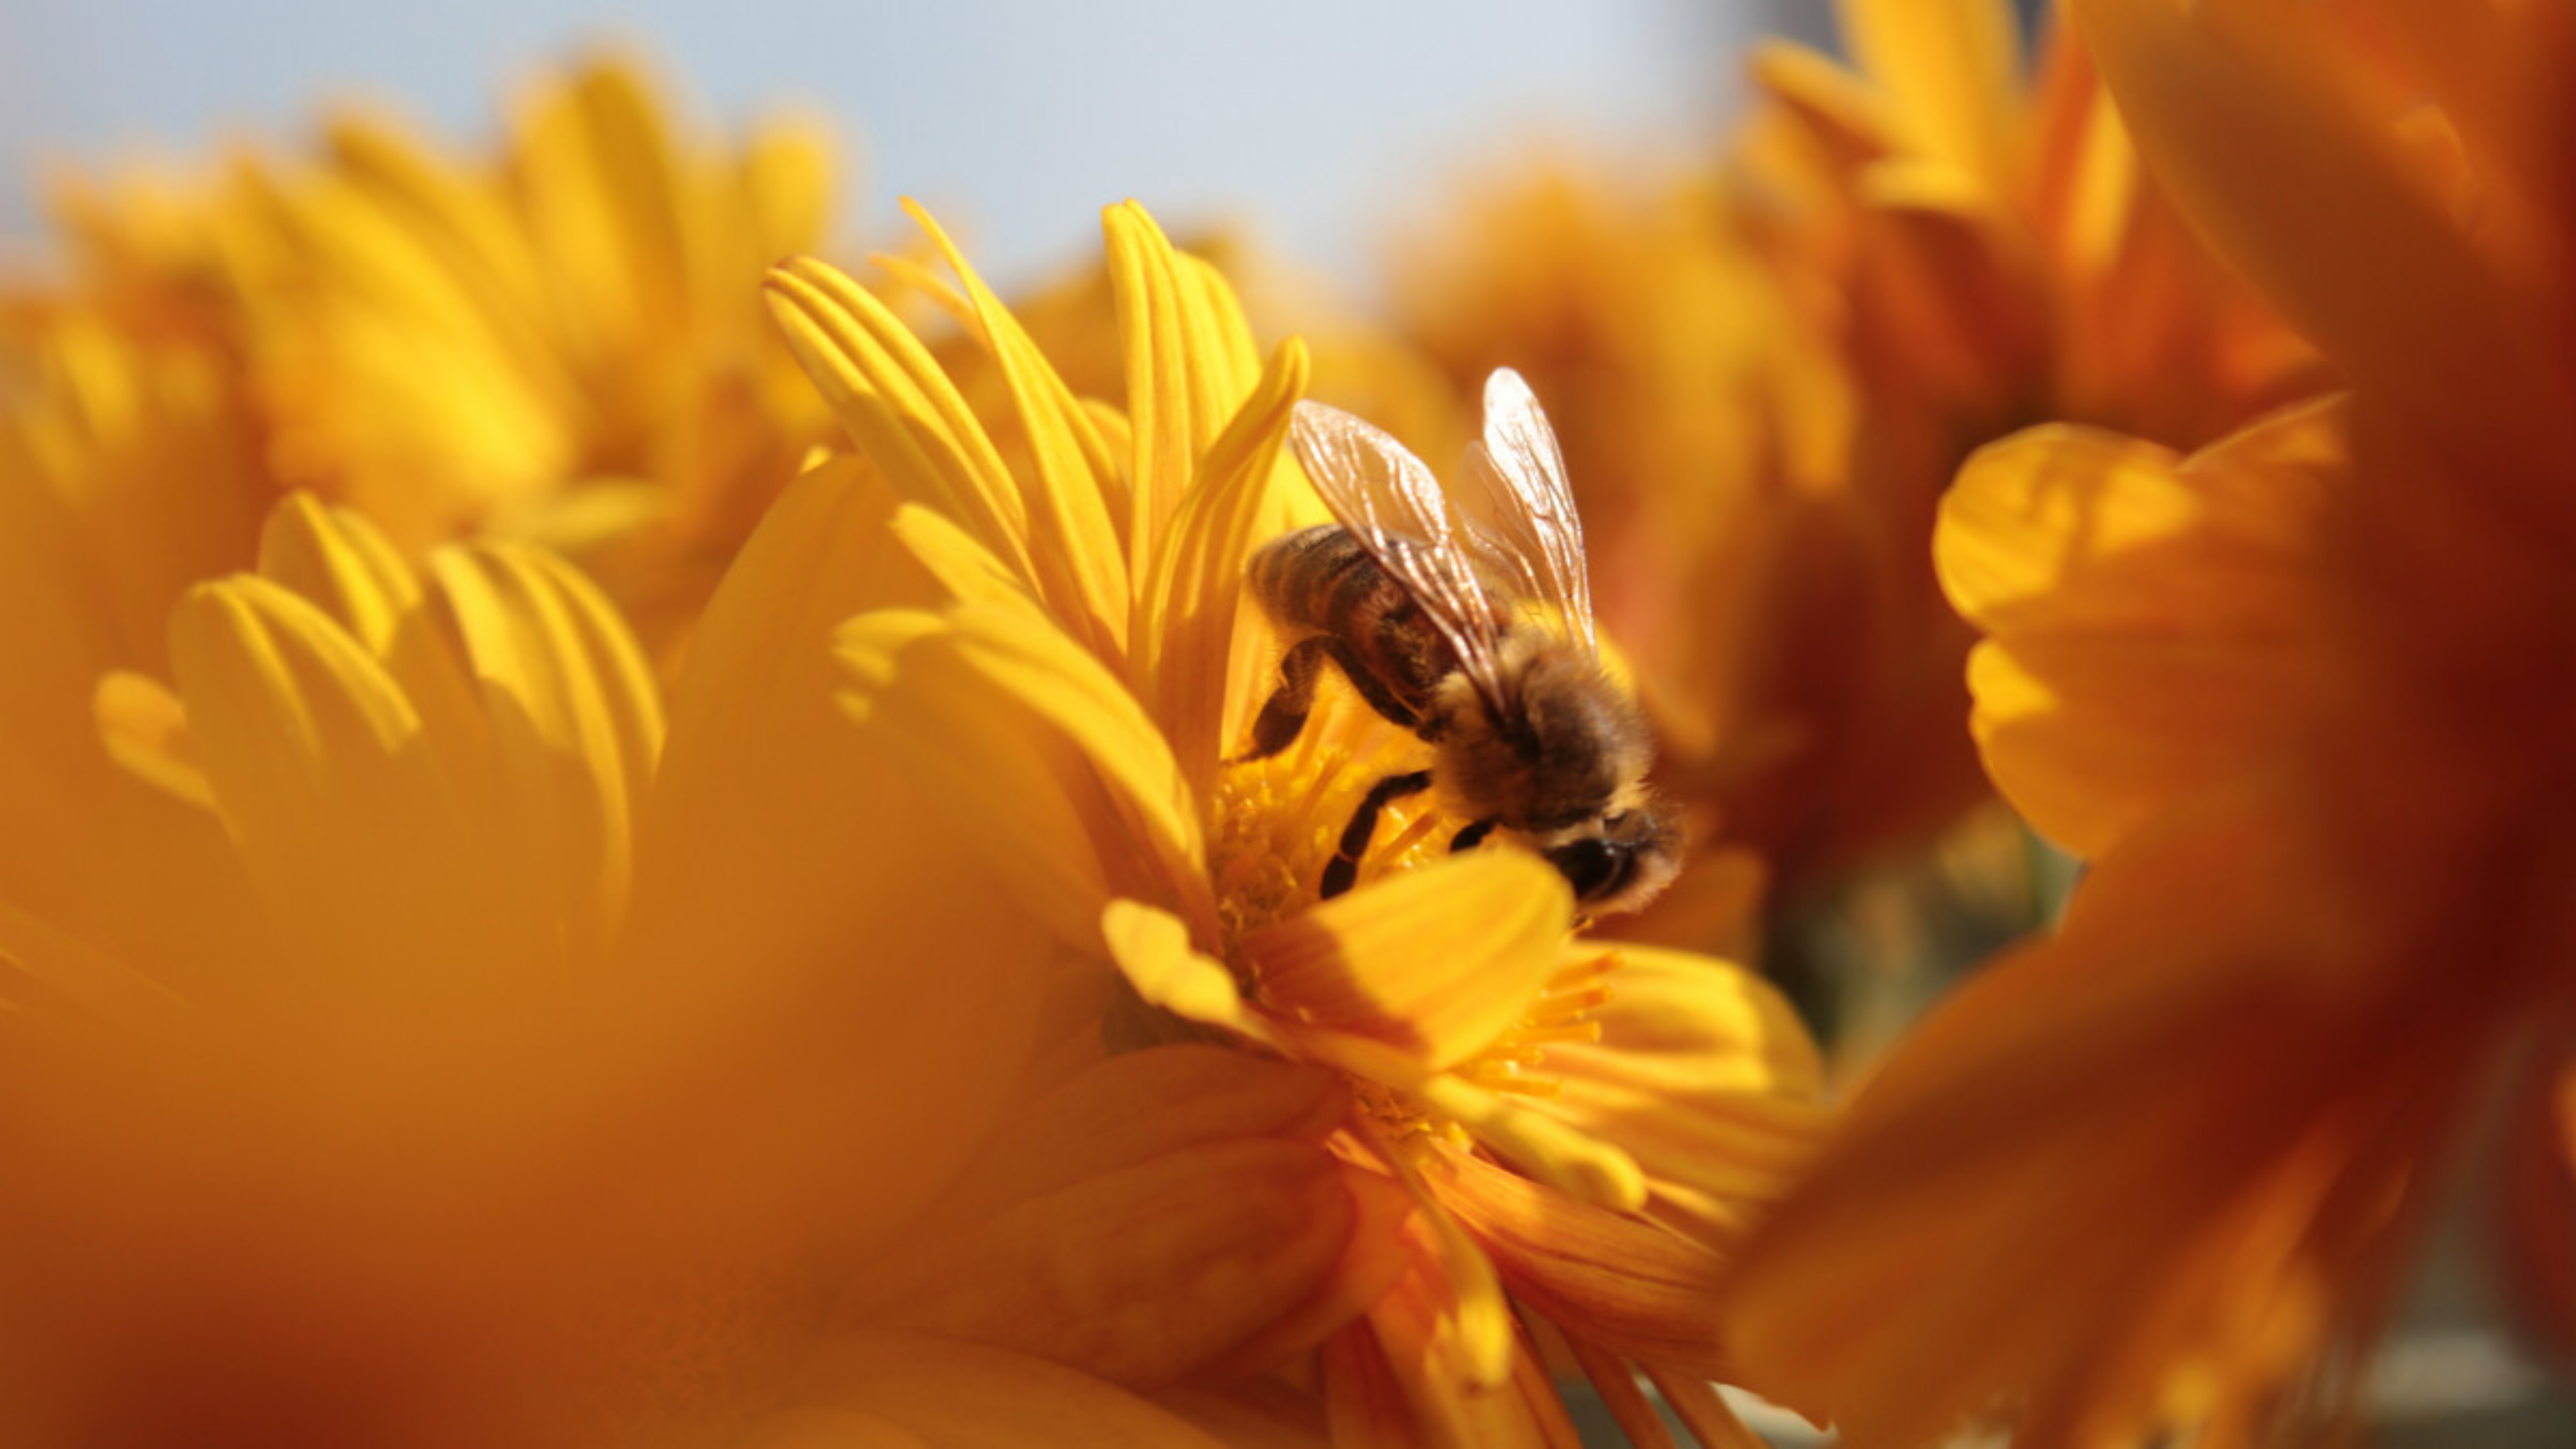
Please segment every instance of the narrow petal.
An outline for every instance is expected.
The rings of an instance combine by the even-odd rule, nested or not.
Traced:
[[[1247,724],[1259,692],[1237,684],[1236,624],[1247,560],[1261,542],[1283,530],[1271,494],[1288,418],[1305,389],[1309,365],[1303,347],[1292,339],[1275,354],[1253,393],[1212,446],[1177,511],[1166,545],[1156,553],[1143,613],[1154,625],[1141,637],[1131,673],[1150,712],[1159,721],[1195,794],[1212,793],[1222,758]]]
[[[377,527],[355,510],[327,506],[300,492],[282,501],[265,522],[260,539],[260,572],[321,608],[382,661],[422,718],[424,727],[462,788],[491,790],[494,783],[478,775],[491,753],[490,722],[453,632],[423,609],[424,593],[418,577]]]
[[[1556,1095],[1533,1100],[1528,1108],[1632,1154],[1652,1185],[1651,1213],[1713,1248],[1730,1245],[1756,1208],[1777,1196],[1815,1151],[1830,1118],[1821,1101],[1821,1066],[1815,1046],[1791,1008],[1768,983],[1731,964],[1676,952],[1619,946],[1617,968],[1608,978],[1609,1001],[1587,1014],[1601,1029],[1597,1041],[1572,1040],[1550,1048],[1543,1069],[1559,1083]]]
[[[1513,1296],[1573,1335],[1629,1358],[1675,1365],[1709,1378],[1724,1376],[1730,1366],[1715,1329],[1726,1259],[1670,1230],[1625,1214],[1579,1202],[1465,1153],[1442,1153],[1425,1175],[1489,1254]]]
[[[518,957],[487,934],[513,925],[494,913],[500,889],[421,730],[419,717],[379,664],[320,610],[264,579],[246,576],[194,589],[173,614],[171,648],[177,680],[207,779],[275,924],[300,948],[307,968],[347,977],[362,961],[370,982],[421,985]]]
[[[1265,1006],[1299,1022],[1376,1039],[1418,1058],[1429,1069],[1445,1068],[1490,1045],[1522,1014],[1557,967],[1557,952],[1570,925],[1571,900],[1560,873],[1523,852],[1490,851],[1464,855],[1372,884],[1249,934],[1240,946]]]
[[[1943,504],[1935,557],[1954,603],[1990,637],[1971,659],[1975,730],[1990,770],[2013,803],[2047,835],[2080,855],[2097,854],[2187,789],[2266,759],[2283,741],[2294,711],[2317,691],[2322,618],[2315,524],[2341,453],[2335,408],[2284,413],[2179,464],[2165,450],[2073,427],[2037,428],[1976,454]]]
[[[766,283],[779,326],[854,442],[903,498],[928,504],[960,522],[1025,578],[1040,578],[1029,548],[1029,526],[1024,500],[977,418],[925,348],[888,309],[843,273],[821,262],[798,258],[772,270]]]
[[[160,680],[125,670],[102,675],[93,703],[102,745],[129,773],[193,807],[210,811],[215,808],[214,796],[187,740],[185,711],[176,694]]]
[[[1866,70],[1891,94],[1916,146],[1945,162],[1969,170],[1994,188],[2010,179],[2011,143],[2023,90],[2023,65],[2013,9],[1999,0],[1843,0],[1838,8],[1845,36]]]
[[[1495,1325],[1495,1362],[1489,1367],[1470,1366],[1467,1338],[1441,1290],[1438,1272],[1427,1267],[1407,1276],[1371,1311],[1366,1338],[1350,1337],[1336,1342],[1342,1388],[1336,1398],[1336,1433],[1346,1420],[1357,1420],[1361,1443],[1526,1446],[1530,1449],[1575,1449],[1580,1443],[1554,1387],[1507,1316]],[[1401,1414],[1384,1397],[1390,1385],[1403,1401]]]
[[[515,861],[511,874],[543,892],[538,908],[555,923],[575,961],[594,964],[626,912],[636,828],[664,733],[659,691],[626,624],[586,579],[543,552],[507,544],[441,552],[433,561],[441,598],[461,640],[488,719],[503,833],[494,844]]]
[[[1110,659],[1123,652],[1129,609],[1127,561],[1110,507],[1112,497],[1124,493],[1107,449],[1075,397],[1002,302],[991,293],[944,232],[917,203],[906,202],[906,210],[923,229],[962,282],[982,344],[1000,369],[1035,461],[1036,475],[1025,491],[1032,525],[1031,555],[1042,572],[1038,592],[1056,606],[1057,617],[1092,651]]]
[[[1131,202],[1104,211],[1103,227],[1126,367],[1128,410],[1132,420],[1130,559],[1152,559],[1203,458],[1252,389],[1260,362],[1231,291],[1205,265],[1176,251],[1143,208]]]
[[[1039,1442],[1075,1449],[1218,1449],[1217,1441],[1126,1391],[1040,1357],[987,1346],[896,1334],[855,1333],[835,1344],[809,1377],[808,1399],[851,1406],[848,1410],[804,1409],[780,1415],[758,1428],[747,1442],[759,1449],[889,1449],[917,1444],[944,1449],[1015,1449]]]
[[[383,657],[406,613],[420,602],[420,583],[383,535],[355,512],[326,506],[309,494],[297,493],[280,502],[264,523],[260,537],[259,572],[299,594],[339,622],[359,643]]]

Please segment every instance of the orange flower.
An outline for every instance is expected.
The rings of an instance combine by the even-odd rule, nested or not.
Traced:
[[[1932,1016],[1854,1106],[1844,1131],[1748,1248],[1729,1313],[1755,1382],[1841,1418],[1855,1444],[1925,1443],[1970,1411],[2011,1406],[2031,1442],[2129,1443],[2197,1430],[2203,1443],[2246,1443],[2349,1410],[2350,1366],[2381,1332],[2427,1214],[2483,1102],[2510,1100],[2504,1249],[2541,1325],[2567,1324],[2568,1141],[2561,1106],[2576,1057],[2575,921],[2558,886],[2576,851],[2561,802],[2576,770],[2566,742],[2576,517],[2563,477],[2576,448],[2576,353],[2565,341],[2576,276],[2563,179],[2542,156],[2576,52],[2576,27],[2552,7],[2293,6],[2077,0],[2076,9],[2146,155],[2192,215],[2355,384],[2353,397],[2280,414],[2194,456],[2078,428],[2037,429],[1972,459],[1943,510],[1940,566],[1955,603],[1989,636],[1972,663],[1977,733],[1996,780],[2039,828],[2093,862],[2060,934],[1998,963]]]
[[[1957,681],[1971,636],[1941,600],[1927,551],[1938,500],[1967,452],[2034,420],[2069,419],[2119,427],[2177,446],[2198,446],[2313,385],[2316,370],[2302,346],[2198,248],[2141,169],[2072,32],[2054,35],[2035,77],[2025,73],[2011,7],[1998,0],[1850,0],[1839,7],[1859,72],[1784,42],[1759,49],[1752,67],[1760,98],[1721,162],[1644,198],[1553,174],[1472,206],[1455,240],[1423,251],[1398,290],[1410,333],[1463,384],[1508,361],[1562,402],[1562,429],[1605,578],[1601,609],[1632,651],[1671,748],[1665,778],[1702,808],[1706,836],[1759,854],[1787,896],[1924,841],[1987,795],[1972,753],[1954,725],[1967,703]],[[1685,932],[1723,912],[1684,893],[1658,929]]]

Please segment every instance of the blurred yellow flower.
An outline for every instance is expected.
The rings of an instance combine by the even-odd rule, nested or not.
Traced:
[[[1408,332],[1465,388],[1500,362],[1522,368],[1553,401],[1605,582],[1600,609],[1633,654],[1669,748],[1662,780],[1701,807],[1705,839],[1758,852],[1786,896],[1925,840],[1987,794],[1959,720],[1968,705],[1958,679],[1970,634],[1943,603],[1927,562],[1934,510],[1958,463],[1974,446],[2048,418],[2106,423],[2182,447],[2206,442],[2314,384],[2306,350],[2198,248],[2143,173],[2072,32],[2055,34],[2036,76],[2026,74],[2011,8],[2000,0],[1850,0],[1838,7],[1859,73],[1783,41],[1755,51],[1757,103],[1718,162],[1653,194],[1634,195],[1557,170],[1472,204],[1447,243],[1419,248],[1396,290]],[[1684,887],[1649,927],[1668,936],[1703,935],[1728,909]]]
[[[190,587],[172,614],[166,671],[113,671],[100,683],[100,727],[124,788],[161,801],[149,856],[78,853],[64,867],[141,918],[79,933],[0,893],[0,1150],[13,1166],[0,1206],[0,1422],[25,1442],[339,1444],[609,1441],[734,1425],[777,1406],[992,1433],[1080,1403],[1143,1442],[1205,1443],[1181,1418],[1021,1351],[1058,1342],[983,1338],[957,1303],[1041,1292],[1056,1334],[1125,1360],[1199,1322],[1168,1292],[1139,1320],[1135,1285],[1207,1280],[1303,1234],[1339,1251],[1333,1220],[1298,1209],[1340,1176],[1320,1141],[1343,1096],[1327,1072],[1228,1058],[1218,1079],[1159,1076],[1149,1092],[1187,1091],[1196,1112],[1151,1131],[1104,1131],[1099,1103],[1125,1099],[1127,1075],[1060,1063],[1069,979],[1035,922],[991,907],[990,877],[877,736],[837,707],[833,630],[865,609],[934,597],[888,531],[891,499],[845,464],[820,469],[787,495],[728,576],[667,699],[605,598],[558,559],[511,542],[438,549],[421,574],[357,514],[294,497],[267,520],[256,571]],[[1087,1293],[1097,1248],[1065,1233],[1239,1185],[1246,1157],[1267,1189],[1238,1234],[1136,1245]],[[1001,1222],[975,1254],[923,1274],[921,1222]]]
[[[325,155],[311,163],[241,154],[221,179],[191,184],[150,177],[65,183],[57,203],[71,249],[68,285],[15,297],[5,330],[23,352],[63,324],[101,327],[140,350],[214,371],[252,429],[258,466],[276,489],[301,488],[358,509],[409,555],[470,532],[540,537],[576,555],[659,646],[691,618],[736,548],[827,426],[756,302],[759,271],[778,255],[821,247],[832,212],[830,140],[807,123],[773,125],[730,147],[685,134],[635,66],[605,59],[526,87],[498,155],[453,156],[382,117],[346,111],[327,125]]]
[[[2353,384],[2353,395],[2280,413],[2193,456],[2088,428],[2044,427],[1980,453],[1943,506],[1939,562],[1953,601],[1989,637],[1972,660],[1977,735],[1997,782],[2038,828],[2093,861],[2060,934],[1996,964],[1935,1013],[1854,1105],[1843,1131],[1748,1249],[1728,1312],[1754,1383],[1842,1422],[1857,1445],[1927,1443],[1967,1413],[2007,1405],[2033,1443],[2272,1442],[2344,1417],[2431,1211],[2485,1111],[2504,1103],[2492,1184],[2505,1278],[2545,1333],[2576,1323],[2565,1206],[2576,1199],[2566,1105],[2576,1066],[2566,799],[2576,512],[2565,484],[2576,419],[2576,228],[2555,146],[2576,36],[2564,10],[2506,4],[2299,6],[2074,0],[2143,152],[2193,217]]]
[[[828,266],[794,261],[771,279],[780,321],[866,459],[903,499],[893,529],[952,596],[946,607],[866,615],[841,633],[848,709],[883,728],[1069,953],[1116,967],[1101,1047],[1136,1065],[1225,1045],[1205,1071],[1240,1071],[1278,1058],[1325,1067],[1349,1094],[1325,1138],[1344,1165],[1340,1198],[1306,1201],[1229,1287],[1239,1320],[1138,1362],[1111,1362],[1025,1310],[1022,1331],[1115,1382],[1146,1387],[1313,1362],[1330,1431],[1361,1442],[1538,1442],[1569,1432],[1530,1336],[1559,1341],[1638,1433],[1651,1415],[1630,1375],[1641,1365],[1705,1437],[1741,1434],[1706,1381],[1727,1371],[1710,1292],[1748,1210],[1794,1165],[1820,1121],[1814,1053],[1793,1018],[1762,984],[1715,960],[1570,941],[1570,895],[1553,868],[1517,851],[1446,856],[1435,805],[1395,807],[1354,891],[1319,903],[1315,883],[1359,797],[1412,742],[1336,695],[1297,744],[1267,761],[1232,766],[1276,659],[1242,598],[1245,561],[1262,542],[1323,514],[1279,454],[1307,361],[1293,340],[1262,363],[1228,286],[1128,205],[1105,219],[1127,386],[1123,412],[1082,402],[934,228],[961,285],[947,301],[1004,385],[997,416],[979,417],[948,373],[884,307]],[[1165,1201],[1156,1216],[1095,1237],[1106,1274],[1131,1238],[1194,1235],[1276,1211],[1249,1165],[1236,1191]],[[1194,1089],[1121,1101],[1135,1131],[1197,1112]],[[1279,1282],[1337,1253],[1326,1292]],[[968,1254],[972,1228],[925,1250],[933,1264]]]

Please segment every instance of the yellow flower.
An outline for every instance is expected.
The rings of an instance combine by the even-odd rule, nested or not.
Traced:
[[[774,125],[731,147],[686,134],[633,65],[599,60],[526,89],[499,155],[453,156],[381,118],[352,111],[330,121],[325,156],[310,163],[244,156],[222,180],[191,187],[151,181],[68,186],[64,200],[76,287],[22,305],[21,335],[64,313],[92,315],[141,348],[184,352],[223,372],[254,415],[263,466],[276,481],[358,508],[409,555],[466,532],[540,536],[576,554],[661,646],[695,614],[726,562],[827,424],[755,300],[759,271],[778,255],[819,247],[831,213],[829,139],[807,124]]]
[[[1342,1100],[1327,1073],[1259,1062],[1187,1085],[1198,1115],[1157,1132],[1071,1131],[1118,1080],[1053,1065],[1066,975],[1026,917],[989,908],[989,871],[943,834],[880,737],[837,708],[833,629],[862,610],[933,596],[888,532],[891,499],[840,464],[791,489],[725,580],[666,699],[614,609],[565,563],[518,543],[439,549],[418,573],[359,516],[296,497],[267,520],[254,572],[191,587],[171,615],[166,670],[111,672],[99,689],[119,786],[163,806],[135,829],[151,853],[66,852],[149,921],[81,932],[0,894],[0,1147],[14,1167],[0,1206],[11,1437],[38,1442],[606,1442],[728,1426],[785,1403],[914,1423],[927,1385],[944,1385],[946,1432],[994,1431],[1076,1403],[1150,1442],[1202,1443],[1183,1421],[937,1315],[1006,1269],[1054,1286],[1052,1328],[1115,1352],[1154,1334],[1064,1273],[1065,1250],[1040,1234],[1007,1261],[953,1260],[924,1280],[913,1225],[993,1211],[1060,1225],[1068,1203],[1111,1217],[1234,1184],[1233,1157],[1257,1156],[1280,1207],[1248,1228],[1291,1240],[1277,1216],[1339,1176],[1317,1126]],[[1245,1245],[1199,1241],[1122,1265],[1145,1280],[1215,1276]]]
[[[2060,934],[1996,964],[1935,1013],[1854,1105],[1842,1132],[1748,1250],[1729,1311],[1754,1382],[1842,1419],[1854,1444],[1926,1443],[1966,1413],[2005,1403],[2035,1443],[2261,1442],[2350,1414],[2357,1367],[2386,1324],[2409,1257],[2484,1108],[2508,1103],[2497,1160],[2507,1276],[2544,1330],[2576,1322],[2565,1255],[2576,1024],[2565,897],[2568,672],[2576,358],[2560,322],[2576,299],[2576,261],[2551,148],[2576,30],[2550,7],[2325,7],[2079,0],[2074,7],[2147,158],[2228,256],[2317,341],[2354,393],[2279,414],[2194,455],[2082,428],[2039,428],[1975,457],[1943,509],[1940,565],[1954,601],[1988,636],[1972,663],[1978,736],[1996,780],[2036,825],[2093,862]]]
[[[2202,445],[2314,383],[2305,349],[2194,244],[2138,163],[2073,34],[2056,34],[2035,74],[2026,72],[2011,7],[1998,0],[1850,0],[1838,7],[1858,72],[1783,41],[1755,53],[1756,105],[1720,157],[1669,182],[1610,184],[1550,174],[1473,202],[1445,245],[1420,248],[1396,291],[1408,330],[1463,388],[1503,361],[1524,369],[1553,400],[1605,583],[1600,607],[1632,652],[1669,745],[1663,779],[1701,808],[1704,838],[1751,848],[1787,897],[1924,841],[1987,796],[1973,753],[1954,725],[1967,706],[1958,678],[1970,635],[1943,602],[1927,561],[1935,506],[1971,449],[2036,420],[2067,419],[2116,426],[2177,446]],[[1654,928],[1678,937],[1724,918],[1723,902],[1694,900],[1687,884]]]
[[[1351,1224],[1325,1291],[1290,1298],[1269,1255],[1242,1266],[1234,1297],[1262,1308],[1209,1343],[1179,1342],[1145,1366],[1108,1363],[1072,1344],[1071,1362],[1151,1388],[1311,1360],[1335,1435],[1516,1443],[1563,1431],[1562,1411],[1509,1304],[1565,1342],[1629,1423],[1644,1410],[1629,1365],[1642,1365],[1708,1436],[1732,1425],[1706,1381],[1727,1369],[1709,1322],[1713,1284],[1747,1212],[1793,1164],[1819,1117],[1812,1047],[1761,983],[1713,960],[1570,941],[1570,893],[1543,861],[1511,850],[1446,856],[1437,805],[1395,807],[1354,891],[1319,903],[1315,883],[1360,795],[1418,744],[1337,695],[1284,754],[1234,765],[1274,660],[1242,598],[1245,561],[1262,542],[1323,514],[1279,454],[1307,362],[1293,340],[1261,362],[1228,287],[1130,205],[1107,212],[1108,255],[1126,361],[1123,413],[1081,402],[933,227],[961,282],[949,304],[1006,385],[999,415],[981,418],[920,342],[867,293],[820,263],[790,262],[771,278],[781,324],[866,459],[904,500],[893,529],[952,596],[946,607],[869,614],[841,633],[848,709],[885,730],[1067,952],[1114,974],[1101,1002],[1105,1047],[1138,1062],[1220,1045],[1228,1072],[1279,1057],[1329,1068],[1350,1094],[1326,1138],[1343,1162],[1347,1202],[1301,1208]],[[1274,1211],[1250,1170],[1232,1193],[1165,1203],[1161,1219],[1125,1231],[1183,1236]],[[1118,1101],[1136,1131],[1197,1111],[1186,1093]],[[1268,1228],[1288,1257],[1315,1251],[1313,1232]],[[1120,1237],[1100,1233],[1101,1273],[1120,1263]]]

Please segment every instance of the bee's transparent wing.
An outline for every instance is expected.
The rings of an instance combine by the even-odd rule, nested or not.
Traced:
[[[1598,652],[1584,539],[1558,443],[1534,395],[1518,373],[1507,368],[1494,371],[1485,384],[1482,440],[1470,445],[1455,489],[1468,547],[1480,566],[1525,597],[1551,606],[1586,649]]]
[[[1429,468],[1383,431],[1341,410],[1307,400],[1298,404],[1291,419],[1291,443],[1303,467],[1330,511],[1424,612],[1452,646],[1471,681],[1490,703],[1501,704],[1496,657],[1500,625],[1445,498]]]

